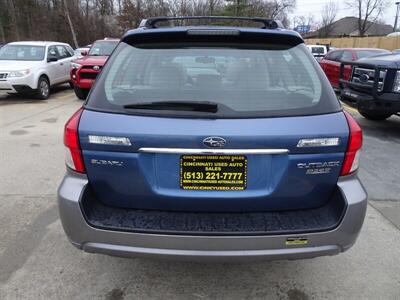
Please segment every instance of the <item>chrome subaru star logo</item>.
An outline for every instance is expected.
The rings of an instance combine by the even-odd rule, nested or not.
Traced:
[[[224,138],[220,137],[208,137],[203,140],[203,144],[208,147],[213,148],[220,148],[225,146],[226,145],[226,141]]]
[[[94,65],[93,70],[97,71],[100,70],[100,66],[95,66]]]

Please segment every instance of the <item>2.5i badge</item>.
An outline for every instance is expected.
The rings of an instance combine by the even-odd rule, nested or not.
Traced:
[[[331,172],[333,167],[340,167],[340,161],[331,161],[329,162],[316,162],[302,163],[298,163],[297,166],[299,169],[303,169],[306,170],[306,175],[311,175],[326,174]]]

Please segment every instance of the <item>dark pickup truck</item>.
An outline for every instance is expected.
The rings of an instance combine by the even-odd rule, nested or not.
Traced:
[[[398,54],[388,54],[376,56],[358,60],[354,62],[342,62],[340,76],[341,98],[342,101],[356,107],[361,115],[368,119],[378,121],[387,119],[394,114],[399,115],[400,109],[400,53]],[[343,79],[345,66],[352,65],[352,71],[351,77],[347,80]]]

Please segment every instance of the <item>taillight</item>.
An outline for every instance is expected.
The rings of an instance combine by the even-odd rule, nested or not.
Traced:
[[[66,163],[68,167],[77,172],[81,173],[85,173],[85,168],[82,153],[80,146],[79,140],[78,129],[80,118],[84,108],[80,108],[79,110],[75,112],[71,118],[69,119],[65,125],[64,132],[64,144],[66,147]]]
[[[360,150],[362,146],[362,131],[360,127],[353,117],[348,113],[344,112],[349,128],[350,134],[349,132],[349,137],[348,144],[341,172],[341,176],[345,176],[354,172],[359,168],[359,162]]]

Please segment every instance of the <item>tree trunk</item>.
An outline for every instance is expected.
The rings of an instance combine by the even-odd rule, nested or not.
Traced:
[[[15,5],[13,0],[8,0],[9,2],[9,10],[11,17],[12,27],[14,28],[15,36],[16,40],[19,41],[20,39],[20,35],[17,20],[15,9]]]
[[[32,21],[31,14],[29,13],[26,14],[28,29],[27,27],[28,35],[30,40],[34,39],[32,34],[32,30],[33,26],[32,25]]]
[[[1,18],[0,19],[0,42],[5,43],[6,43],[4,30]]]

